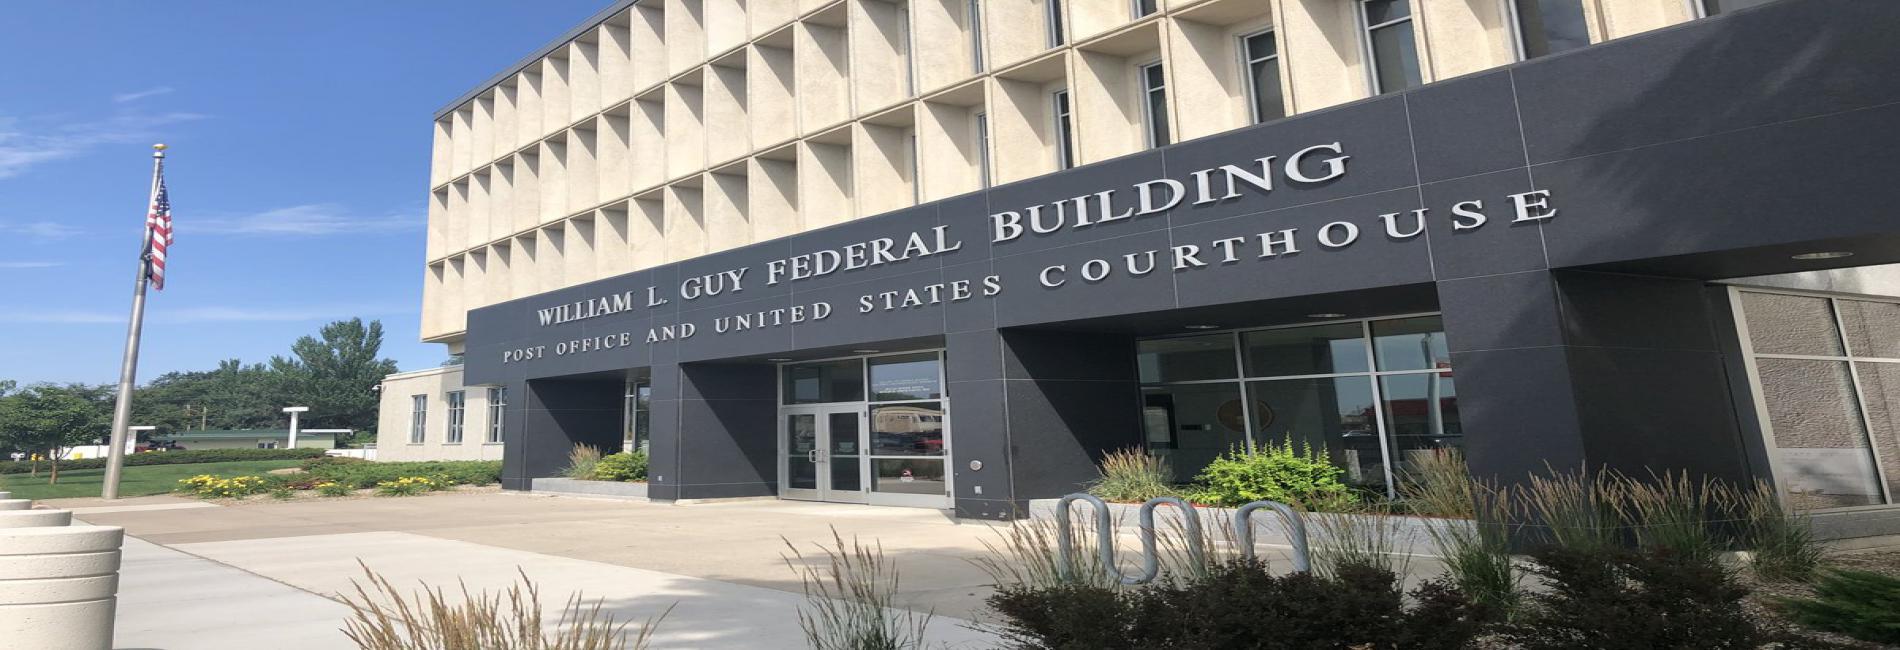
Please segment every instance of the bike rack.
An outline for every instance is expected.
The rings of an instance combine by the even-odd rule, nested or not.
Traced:
[[[1083,493],[1061,496],[1056,505],[1058,557],[1057,574],[1066,581],[1075,577],[1071,510],[1074,501],[1089,502],[1096,514],[1097,551],[1108,577],[1124,585],[1147,584],[1158,576],[1160,567],[1154,523],[1155,511],[1161,505],[1171,505],[1181,511],[1190,561],[1201,564],[1206,561],[1200,519],[1194,506],[1180,497],[1159,497],[1143,503],[1138,512],[1139,521],[1138,536],[1142,545],[1142,573],[1136,576],[1125,575],[1117,568],[1114,529],[1107,504],[1098,497]],[[1310,572],[1311,568],[1308,541],[1303,520],[1299,513],[1285,504],[1271,501],[1255,501],[1242,506],[1233,515],[1236,539],[1244,558],[1255,558],[1254,539],[1250,518],[1257,509],[1271,508],[1288,521],[1295,571]]]
[[[1240,547],[1244,558],[1255,558],[1254,535],[1250,520],[1253,513],[1262,508],[1272,508],[1289,524],[1289,538],[1293,547],[1292,560],[1295,571],[1311,573],[1310,553],[1307,535],[1303,519],[1299,513],[1284,503],[1264,500],[1251,502],[1242,506],[1234,512],[1233,524],[1237,543]]]

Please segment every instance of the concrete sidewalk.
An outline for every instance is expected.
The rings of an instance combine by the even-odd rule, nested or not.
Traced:
[[[128,536],[125,540],[118,598],[115,647],[123,649],[185,650],[322,650],[355,648],[340,630],[350,611],[343,604],[258,575]]]

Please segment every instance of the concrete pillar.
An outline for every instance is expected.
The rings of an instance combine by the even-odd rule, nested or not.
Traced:
[[[70,526],[72,521],[72,512],[68,510],[49,510],[16,510],[0,511],[0,529],[9,528],[47,527]]]
[[[99,526],[61,526],[57,527],[0,528],[0,636],[8,647],[33,648],[41,650],[90,650],[111,648],[123,528]]]

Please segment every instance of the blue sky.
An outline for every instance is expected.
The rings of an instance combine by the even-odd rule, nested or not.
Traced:
[[[151,143],[171,144],[167,173],[177,231],[165,290],[150,295],[140,381],[168,371],[213,368],[221,358],[263,361],[327,321],[355,316],[384,321],[387,354],[407,370],[437,365],[446,358],[442,347],[417,340],[432,112],[601,9],[608,3],[541,0],[274,2],[217,1],[115,2],[9,1],[0,33],[0,184],[0,380],[115,382],[148,189]]]

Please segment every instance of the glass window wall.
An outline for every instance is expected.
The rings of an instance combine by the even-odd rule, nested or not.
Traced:
[[[1243,446],[1286,442],[1324,452],[1345,470],[1349,482],[1367,489],[1390,494],[1410,459],[1423,451],[1460,445],[1462,432],[1441,320],[1436,314],[1411,317],[1346,321],[1138,341],[1137,345],[1145,437],[1150,451],[1166,459],[1178,480],[1189,480],[1218,455]]]

